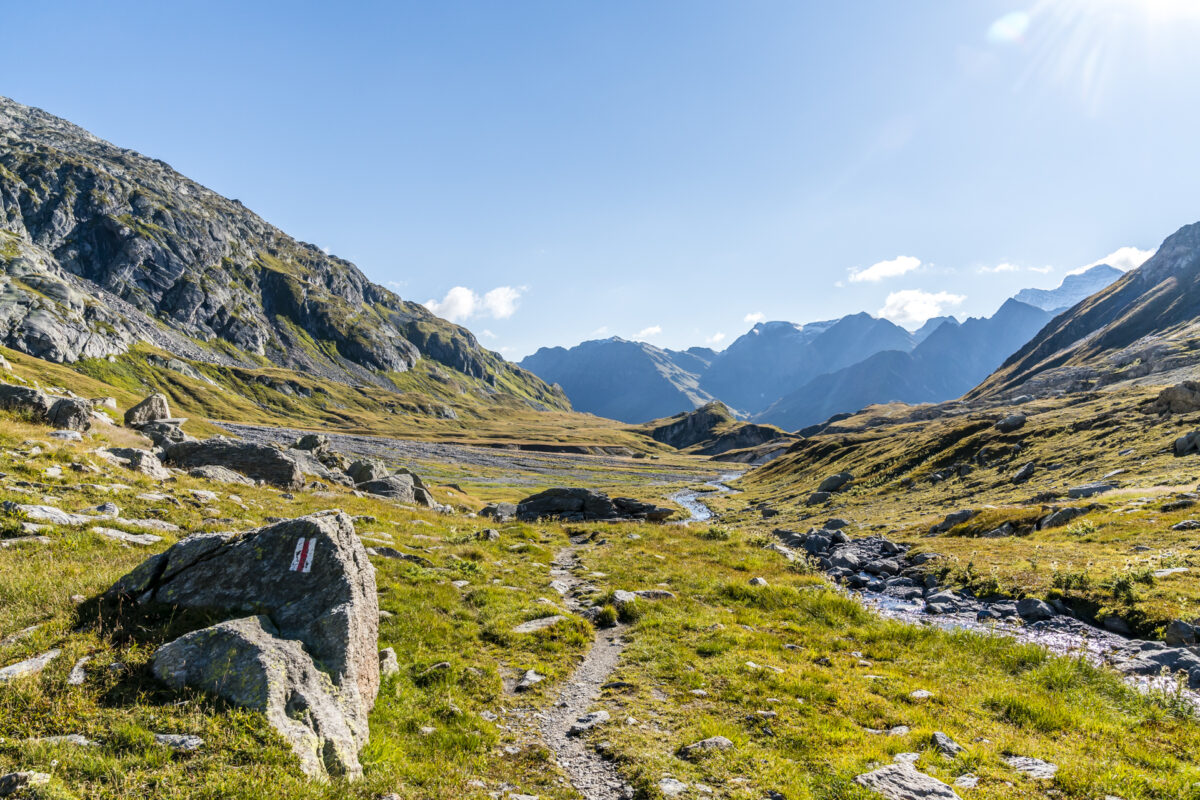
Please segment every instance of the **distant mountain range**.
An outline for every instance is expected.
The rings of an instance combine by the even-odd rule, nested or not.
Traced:
[[[973,388],[1057,314],[1119,278],[1124,273],[1104,264],[1067,277],[1056,290],[1027,289],[1008,301],[990,318],[972,318],[960,324],[954,317],[936,317],[914,332],[865,313],[800,325],[783,321],[759,323],[719,354],[707,348],[674,351],[618,338],[585,342],[573,348],[542,348],[521,362],[522,367],[564,390],[575,409],[638,424],[696,408],[718,399],[746,419],[794,430],[876,402],[938,402],[954,398]]]

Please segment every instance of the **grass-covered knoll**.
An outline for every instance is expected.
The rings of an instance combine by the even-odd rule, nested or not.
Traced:
[[[921,421],[888,421],[871,411],[837,424],[835,430],[799,442],[782,458],[750,474],[740,483],[746,494],[721,499],[736,520],[764,527],[811,525],[835,516],[852,520],[856,531],[880,531],[928,551],[949,556],[939,564],[955,582],[981,593],[1063,595],[1094,615],[1117,613],[1148,634],[1172,618],[1200,617],[1200,574],[1195,569],[1156,580],[1151,571],[1194,564],[1200,539],[1195,531],[1172,531],[1171,526],[1200,513],[1188,506],[1186,494],[1195,489],[1197,456],[1175,457],[1170,448],[1177,437],[1200,426],[1200,414],[1162,415],[1147,413],[1144,406],[1159,390],[1148,388],[1078,395]],[[805,502],[824,477],[845,470],[855,481],[825,504],[810,506]],[[1035,522],[1058,507],[1101,506],[1068,525],[1035,531]],[[944,535],[929,538],[930,528],[952,511],[965,508],[981,511],[978,517]],[[1068,488],[1104,479],[1119,490],[1087,499],[1068,498]],[[1002,434],[993,423],[1014,411],[1029,417],[1021,429]],[[783,512],[768,523],[758,522],[760,502]],[[1010,521],[1017,535],[992,539],[984,535]],[[1033,476],[1022,483],[1012,480],[1026,464],[1034,464]],[[1164,512],[1163,505],[1181,499],[1185,501]]]
[[[992,798],[1042,797],[1050,790],[1081,800],[1114,795],[1127,798],[1199,797],[1200,769],[1192,755],[1200,744],[1200,728],[1170,697],[1146,698],[1127,688],[1115,674],[1006,640],[882,621],[817,577],[762,546],[766,539],[728,528],[620,528],[604,535],[605,543],[584,552],[585,567],[605,573],[604,584],[615,589],[669,588],[678,599],[639,603],[622,661],[612,678],[632,685],[607,691],[599,704],[617,720],[636,719],[637,723],[615,724],[593,734],[646,797],[658,797],[657,784],[666,776],[711,787],[717,797],[757,799],[774,790],[789,798],[866,798],[868,794],[853,784],[853,777],[904,752],[917,753],[919,769],[949,782],[968,772],[980,778],[977,790],[959,790],[963,797]],[[1007,754],[1034,756],[1060,765],[1054,782],[1035,781],[1018,774],[1001,760]],[[718,734],[735,742],[732,750],[693,760],[681,756],[681,747]],[[931,742],[934,731],[945,732],[967,750],[955,759],[941,756]],[[880,732],[897,726],[910,728],[898,736]],[[933,692],[928,700],[911,697],[918,689]],[[766,578],[767,586],[749,585],[754,577]]]

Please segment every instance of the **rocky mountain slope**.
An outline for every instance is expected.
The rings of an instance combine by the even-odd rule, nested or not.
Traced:
[[[1200,223],[1185,226],[1166,239],[1152,258],[1095,295],[1087,298],[1057,317],[1013,355],[1001,367],[968,396],[981,397],[1077,390],[1152,377],[1161,384],[1193,376],[1197,369],[1194,353],[1200,341]]]
[[[718,401],[714,401],[692,411],[680,413],[664,419],[655,420],[643,426],[642,431],[654,440],[680,450],[684,450],[701,455],[719,455],[730,451],[756,448],[769,442],[776,442],[786,447],[794,437],[774,426],[753,424],[739,421],[727,407]]]
[[[1125,274],[1120,270],[1106,264],[1099,264],[1077,274],[1067,275],[1057,288],[1048,290],[1032,288],[1024,289],[1014,296],[1016,300],[1044,310],[1056,313],[1069,308],[1086,298],[1109,286]]]
[[[896,402],[935,403],[958,397],[973,387],[1050,320],[1050,313],[1010,298],[991,318],[972,318],[962,323],[944,323],[910,352],[893,350],[881,352],[847,368],[819,377],[778,401],[756,418],[791,430],[821,422],[836,414],[857,410],[869,404]]]
[[[0,97],[0,344],[58,363],[125,353],[137,343],[149,343],[183,359],[242,367],[278,366],[342,382],[390,386],[389,374],[403,373],[423,358],[494,386],[512,387],[536,404],[564,409],[566,399],[533,376],[483,348],[471,333],[370,282],[354,265],[286,235],[235,200],[227,199],[176,172],[163,162],[111,144],[53,115]]]
[[[588,341],[569,349],[559,347],[541,348],[521,362],[521,367],[562,388],[576,410],[631,423],[640,423],[710,403],[714,398],[699,387],[699,376],[711,363],[712,351],[701,347],[686,351],[669,351],[644,342],[635,342],[613,337],[608,339]]]

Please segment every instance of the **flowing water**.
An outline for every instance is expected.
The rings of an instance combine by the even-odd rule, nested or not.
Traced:
[[[744,473],[738,472],[724,473],[711,481],[706,482],[705,486],[712,487],[708,491],[684,490],[671,495],[669,499],[681,506],[690,514],[689,522],[703,522],[711,520],[714,516],[712,510],[703,502],[703,498],[718,494],[737,493],[726,483],[740,477]]]

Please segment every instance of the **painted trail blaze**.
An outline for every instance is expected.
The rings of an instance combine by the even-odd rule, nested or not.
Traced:
[[[316,539],[301,537],[296,544],[293,559],[290,567],[290,571],[299,571],[305,573],[311,572],[315,548],[316,548]]]

